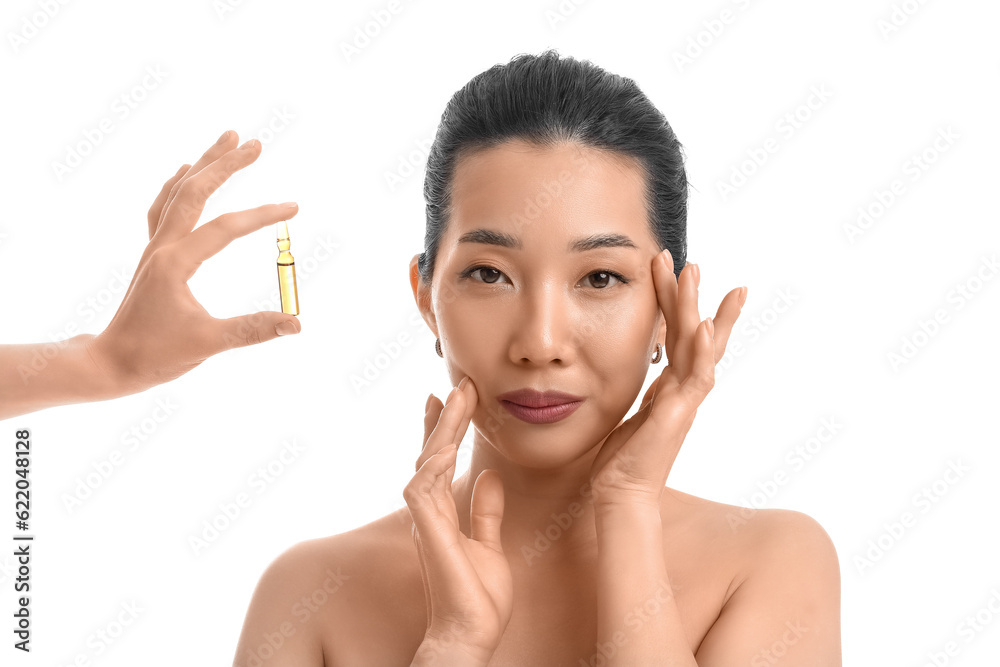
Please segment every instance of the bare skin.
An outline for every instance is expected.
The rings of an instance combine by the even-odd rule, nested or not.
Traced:
[[[237,238],[296,215],[298,208],[294,203],[264,205],[253,209],[224,214],[195,228],[207,200],[233,173],[253,163],[260,154],[261,143],[252,139],[238,148],[238,134],[229,130],[192,165],[185,164],[163,186],[147,214],[149,241],[118,311],[101,334],[79,334],[59,343],[0,345],[0,420],[59,405],[106,400],[137,393],[181,376],[214,354],[300,332],[301,324],[295,316],[268,311],[223,319],[212,317],[193,296],[187,284],[200,265]]]
[[[698,271],[689,263],[676,281],[669,253],[663,258],[646,222],[642,173],[637,165],[573,143],[543,149],[513,141],[461,158],[454,177],[452,216],[440,246],[432,286],[422,283],[411,260],[411,286],[425,321],[441,342],[454,390],[446,403],[430,397],[416,474],[403,493],[408,507],[347,533],[302,543],[281,554],[262,576],[248,611],[234,664],[297,665],[610,665],[680,664],[722,667],[735,664],[840,666],[839,565],[832,542],[817,522],[802,513],[780,510],[749,511],[684,494],[664,484],[700,402],[714,384],[714,365],[722,355],[746,293],[738,288],[725,296],[715,317],[702,321],[697,311]],[[496,396],[526,386],[564,391],[583,397],[577,411],[557,423],[532,425],[511,415]],[[664,346],[670,363],[647,391],[635,416],[623,420],[642,386],[657,342]],[[470,424],[474,426],[470,471],[454,481],[454,442],[460,441]],[[621,234],[634,244],[573,251],[569,243],[596,234]],[[457,241],[478,228],[519,238],[520,248]]]

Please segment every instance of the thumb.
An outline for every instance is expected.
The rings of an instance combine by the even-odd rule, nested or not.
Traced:
[[[301,324],[296,317],[288,314],[272,311],[259,312],[220,320],[222,327],[222,349],[230,349],[252,345],[268,341],[282,335],[297,333],[301,330]]]
[[[473,489],[470,512],[471,538],[503,554],[500,536],[504,507],[504,494],[502,482],[499,473],[495,470],[489,469],[481,472],[477,479]]]

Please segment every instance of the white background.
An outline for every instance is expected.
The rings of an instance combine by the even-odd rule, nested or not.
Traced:
[[[988,2],[845,1],[834,4],[776,0],[736,3],[564,2],[565,20],[552,21],[558,2],[409,2],[350,60],[341,51],[387,2],[98,2],[58,4],[45,16],[40,2],[5,2],[2,27],[3,158],[0,164],[0,341],[41,342],[104,329],[125,291],[115,272],[131,275],[147,241],[146,210],[180,164],[195,162],[226,128],[263,141],[262,155],[211,198],[201,220],[267,203],[298,201],[301,210],[290,225],[300,284],[302,334],[222,354],[172,383],[115,401],[53,408],[3,422],[0,437],[9,456],[17,427],[33,432],[33,651],[28,657],[12,649],[12,548],[1,548],[3,664],[65,665],[80,655],[106,665],[229,664],[253,588],[266,565],[295,542],[350,530],[399,507],[421,443],[423,406],[429,391],[444,399],[451,386],[411,297],[407,261],[423,247],[422,153],[452,93],[489,66],[550,47],[634,79],[667,117],[684,146],[690,183],[689,259],[702,267],[702,317],[711,315],[727,290],[747,284],[750,293],[733,338],[744,350],[725,361],[667,482],[694,495],[740,506],[793,508],[819,520],[837,545],[842,569],[844,660],[849,665],[922,665],[953,640],[959,650],[946,664],[982,665],[1000,652],[1000,597],[1000,539],[996,533],[998,277],[988,267],[1000,250],[996,208],[998,5]],[[222,318],[271,308],[275,284],[273,232],[269,228],[236,241],[204,265],[189,285],[212,314]],[[197,556],[188,541],[240,492],[250,492],[253,504]],[[63,499],[117,447],[125,462],[72,512]],[[247,480],[291,439],[305,450],[259,493]],[[143,611],[100,656],[92,636],[134,601]],[[368,385],[357,388],[352,381],[404,332],[410,339]],[[818,435],[825,419],[840,425],[802,466],[788,457]],[[89,154],[61,180],[52,166],[80,147]],[[147,429],[140,447],[130,452],[121,439],[132,428]],[[896,179],[903,193],[879,212],[878,198]],[[88,151],[87,139],[107,117],[114,129]],[[760,167],[748,161],[770,138],[777,147]],[[860,206],[879,214],[851,238]],[[746,181],[727,197],[719,189],[742,170]],[[916,520],[893,538],[888,528],[909,512]],[[920,328],[940,309],[945,320],[928,336]],[[153,421],[158,401],[175,406],[162,422]],[[126,118],[117,112],[122,94],[135,100]],[[933,503],[917,500],[924,487],[938,492]],[[0,539],[11,543],[8,506]],[[968,470],[944,481],[951,462]],[[970,634],[967,616],[987,623]]]

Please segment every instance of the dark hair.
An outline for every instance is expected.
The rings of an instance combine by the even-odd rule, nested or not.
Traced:
[[[445,109],[428,157],[424,187],[426,206],[425,251],[417,258],[421,279],[430,286],[438,247],[451,211],[451,186],[457,158],[470,152],[495,146],[515,137],[542,146],[568,140],[636,159],[644,168],[646,184],[646,206],[651,229],[661,249],[669,248],[678,278],[686,260],[687,181],[681,145],[663,114],[657,109],[632,79],[612,74],[586,60],[579,61],[571,57],[562,58],[552,48],[539,55],[520,54],[477,75],[453,95]]]

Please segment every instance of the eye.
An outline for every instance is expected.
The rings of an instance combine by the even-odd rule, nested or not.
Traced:
[[[608,270],[598,270],[588,275],[587,278],[598,276],[597,285],[592,280],[590,285],[598,289],[606,289],[608,286],[608,282],[612,279],[617,280],[619,283],[626,284],[630,281],[626,279],[621,274]]]
[[[625,285],[631,281],[619,273],[605,268],[589,273],[585,280],[597,277],[596,281],[590,280],[590,287],[599,290],[603,290],[615,285],[612,280]],[[506,278],[505,274],[496,268],[485,265],[472,266],[460,274],[461,278],[473,277],[476,273],[480,273],[480,282],[487,284],[501,284],[506,281],[500,281],[500,277]]]
[[[481,272],[482,282],[489,284],[497,284],[499,277],[504,275],[501,271],[489,266],[482,265],[480,266],[471,267],[462,273],[462,277],[468,277],[478,272]]]

